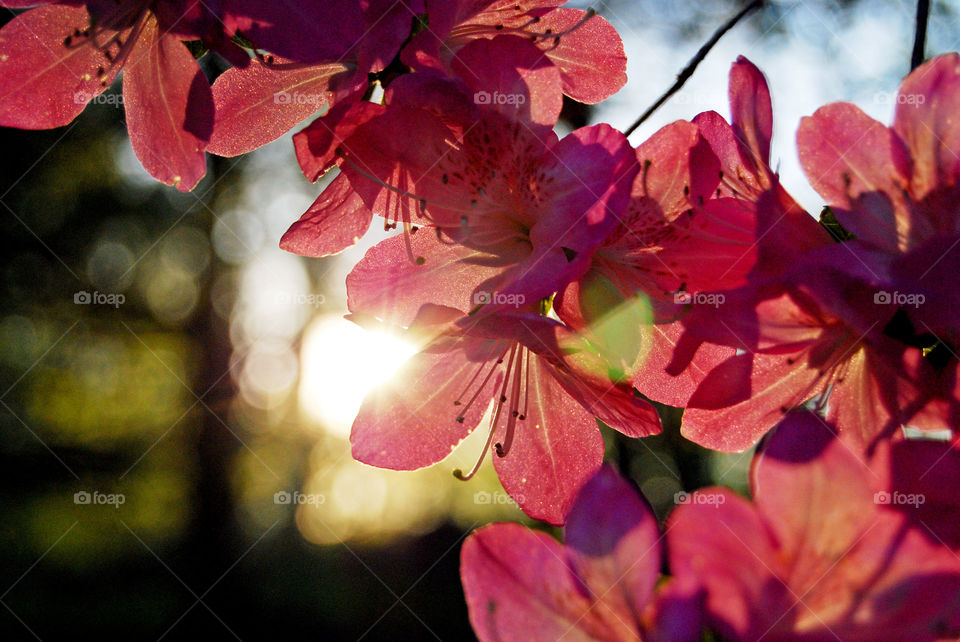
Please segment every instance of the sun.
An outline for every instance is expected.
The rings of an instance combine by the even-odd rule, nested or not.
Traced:
[[[305,331],[301,354],[302,360],[302,371],[299,390],[300,409],[308,418],[322,425],[328,432],[346,438],[366,393],[392,376],[403,363],[416,352],[416,348],[392,333],[365,329],[338,316],[317,317]]]

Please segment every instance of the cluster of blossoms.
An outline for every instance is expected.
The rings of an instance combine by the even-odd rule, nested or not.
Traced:
[[[469,536],[462,550],[462,576],[472,624],[481,639],[698,639],[704,627],[730,639],[934,640],[960,634],[960,533],[956,516],[960,450],[939,438],[960,424],[958,365],[960,292],[951,280],[960,266],[960,55],[933,58],[906,77],[892,127],[881,125],[847,102],[825,106],[801,122],[797,138],[803,169],[827,205],[818,221],[789,196],[769,162],[773,111],[766,81],[755,65],[740,57],[729,74],[731,120],[711,111],[668,125],[634,149],[622,133],[605,124],[582,127],[561,138],[555,132],[565,97],[588,104],[603,101],[627,82],[619,34],[602,17],[549,0],[416,2],[124,2],[52,2],[19,15],[0,32],[0,125],[51,128],[73,120],[84,104],[65,97],[101,93],[121,70],[132,147],[153,176],[190,190],[204,174],[204,151],[232,157],[272,141],[324,106],[325,113],[293,137],[297,157],[307,179],[336,175],[281,241],[281,248],[310,257],[333,255],[355,243],[378,215],[395,234],[368,251],[346,279],[350,319],[401,327],[421,348],[394,379],[367,396],[350,437],[355,459],[374,466],[408,471],[438,463],[477,427],[487,434],[481,459],[459,478],[470,479],[489,454],[504,487],[531,518],[566,527],[566,544],[517,524],[490,525]],[[766,436],[754,459],[751,502],[723,489],[699,490],[672,513],[662,531],[642,496],[603,463],[604,444],[598,422],[635,439],[660,432],[660,419],[651,401],[684,408],[681,432],[699,445],[725,452],[745,451]],[[194,59],[195,44],[214,50],[234,65],[209,86]]]

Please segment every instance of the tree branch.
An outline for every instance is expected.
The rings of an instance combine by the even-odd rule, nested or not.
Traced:
[[[693,74],[697,67],[719,40],[743,18],[751,12],[764,4],[764,0],[754,0],[719,28],[712,36],[700,49],[678,76],[677,81],[624,132],[627,137],[631,134],[674,94],[678,91]]]
[[[915,69],[925,61],[925,43],[930,4],[928,0],[918,0],[917,4],[915,37],[911,59],[911,71]]]

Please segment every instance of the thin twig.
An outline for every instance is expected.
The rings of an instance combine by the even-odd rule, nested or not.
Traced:
[[[915,37],[911,59],[911,70],[915,69],[923,63],[925,59],[925,44],[930,5],[929,0],[918,0],[917,4]]]
[[[764,4],[764,0],[754,0],[715,32],[712,36],[700,49],[678,76],[676,82],[623,133],[628,136],[634,131],[674,94],[678,91],[693,74],[697,67],[705,58],[709,52],[726,33],[748,14]]]

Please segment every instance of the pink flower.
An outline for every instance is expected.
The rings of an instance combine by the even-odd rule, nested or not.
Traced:
[[[761,72],[742,56],[730,69],[731,124],[714,112],[701,113],[691,122],[678,121],[663,128],[635,150],[640,170],[634,182],[630,204],[616,229],[596,251],[588,273],[561,293],[556,304],[561,319],[584,333],[605,325],[643,297],[651,302],[654,324],[638,322],[635,341],[627,350],[622,339],[616,344],[620,365],[634,377],[634,385],[651,399],[685,407],[709,371],[732,356],[740,345],[718,344],[701,346],[686,367],[670,376],[664,371],[684,330],[680,323],[671,323],[697,302],[715,313],[724,295],[711,294],[708,302],[700,295],[733,289],[783,269],[798,252],[827,243],[829,237],[783,190],[769,164],[772,113],[769,92]],[[618,326],[618,336],[632,331]]]
[[[597,103],[614,94],[626,81],[626,60],[621,39],[614,28],[602,17],[578,9],[556,8],[563,1],[543,0],[522,4],[496,1],[451,0],[447,2],[431,4],[428,13],[428,26],[413,38],[403,51],[401,57],[405,63],[418,70],[431,69],[452,70],[468,83],[475,72],[469,67],[456,69],[456,60],[461,49],[479,40],[506,36],[526,42],[560,70],[563,93],[580,102]]]
[[[505,489],[529,516],[555,524],[563,524],[579,487],[601,466],[604,447],[595,417],[629,436],[643,436],[660,431],[658,415],[651,405],[634,395],[631,385],[610,381],[606,372],[575,333],[543,315],[524,311],[463,318],[457,310],[425,305],[410,326],[413,336],[432,335],[421,352],[410,359],[390,382],[367,396],[353,426],[351,437],[353,457],[373,466],[411,471],[440,462],[477,427],[492,401],[493,409],[486,444],[474,470],[457,476],[469,480],[492,449],[494,465]]]
[[[213,103],[208,82],[182,39],[191,38],[176,31],[177,19],[184,17],[178,3],[111,3],[88,2],[89,9],[71,4],[49,4],[19,14],[0,31],[0,125],[29,129],[55,128],[71,122],[93,98],[105,90],[123,69],[124,73],[123,94],[128,132],[137,157],[152,176],[183,191],[191,190],[205,173],[205,149],[213,123]],[[23,6],[27,2],[4,2],[5,6]],[[192,13],[186,17],[191,25],[196,22]]]
[[[318,22],[303,26],[298,19],[293,20],[298,29],[304,29],[303,42],[298,42],[296,33],[278,29],[262,30],[263,38],[273,47],[261,46],[275,53],[287,51],[287,57],[270,55],[228,70],[218,77],[212,88],[216,111],[216,121],[207,150],[222,156],[234,156],[248,152],[276,139],[299,123],[321,111],[342,104],[346,107],[360,101],[369,84],[369,76],[384,70],[399,51],[401,45],[409,36],[413,16],[423,11],[422,2],[397,3],[390,0],[376,0],[364,3],[344,0],[338,3],[325,2],[312,10]],[[262,7],[261,12],[281,11],[273,20],[284,26],[284,12],[299,11],[290,3],[245,3],[241,4]],[[331,30],[337,31],[334,35],[308,36],[307,31],[326,33]],[[316,125],[321,128],[336,117],[331,118]],[[238,26],[246,25],[250,20],[237,21]],[[323,44],[307,46],[305,42]]]
[[[519,524],[505,523],[483,527],[468,537],[461,550],[461,576],[473,629],[481,641],[580,639],[587,640],[638,640],[644,631],[641,617],[650,603],[660,571],[661,547],[657,521],[646,502],[633,487],[611,469],[605,467],[588,481],[578,495],[565,529],[565,544],[560,544],[547,534]]]
[[[752,477],[753,504],[723,487],[696,492],[669,517],[667,528],[670,570],[680,585],[699,587],[705,594],[706,624],[726,638],[742,640],[933,640],[960,635],[960,560],[954,552],[929,538],[883,500],[883,487],[872,470],[814,414],[804,412],[788,415],[755,458]]]
[[[899,134],[872,121],[850,104],[827,106],[803,123],[798,135],[802,158],[817,187],[836,205],[835,213],[857,238],[790,253],[792,265],[774,271],[767,263],[746,286],[725,293],[725,304],[715,311],[698,307],[682,319],[685,332],[666,371],[678,375],[702,342],[744,350],[713,369],[690,398],[684,418],[684,434],[704,445],[723,450],[741,450],[750,446],[789,409],[815,398],[838,427],[865,446],[905,425],[928,430],[951,428],[960,414],[960,384],[957,377],[955,320],[945,313],[954,294],[945,274],[954,259],[956,212],[951,210],[954,189],[946,171],[928,169],[938,151],[913,152],[927,164],[913,163]],[[900,130],[918,132],[937,129],[942,140],[950,140],[948,121],[932,107],[953,100],[956,71],[953,56],[930,62],[923,73],[904,82],[909,88],[924,78],[936,78],[935,87],[913,93],[915,105],[903,102]],[[769,235],[758,240],[759,255],[776,256],[781,243]],[[770,198],[758,201],[769,219],[777,209]],[[929,187],[932,174],[943,177],[938,187]],[[933,147],[940,143],[916,134]]]

